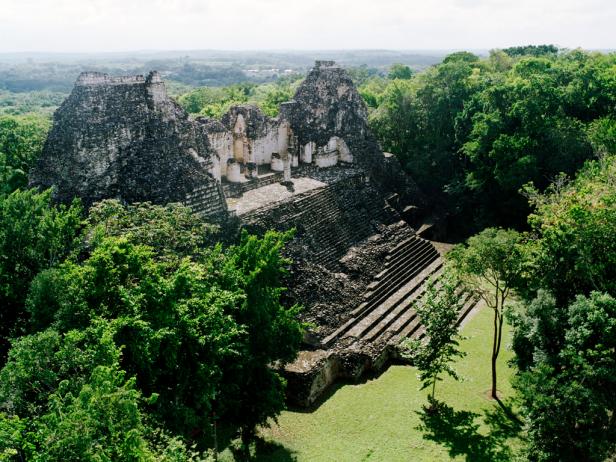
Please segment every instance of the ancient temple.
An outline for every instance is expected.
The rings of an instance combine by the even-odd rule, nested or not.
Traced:
[[[54,124],[30,180],[33,186],[54,187],[55,197],[62,202],[80,196],[86,205],[111,197],[125,202],[184,203],[209,220],[226,224],[233,223],[257,233],[272,229],[297,229],[296,236],[285,251],[294,261],[288,296],[305,307],[302,317],[316,326],[305,337],[305,348],[297,362],[286,367],[292,401],[304,405],[312,404],[337,377],[357,378],[366,371],[380,369],[395,353],[395,347],[402,338],[423,335],[413,308],[424,294],[426,281],[439,275],[443,263],[434,244],[415,233],[416,218],[424,200],[411,178],[405,175],[394,157],[383,153],[368,127],[366,107],[346,71],[331,61],[318,61],[298,89],[292,101],[281,104],[278,118],[266,117],[256,106],[244,105],[232,107],[220,120],[190,116],[168,96],[160,76],[155,71],[144,77],[111,77],[95,72],[80,75],[71,94],[54,115]],[[466,302],[461,318],[477,301],[462,292]]]

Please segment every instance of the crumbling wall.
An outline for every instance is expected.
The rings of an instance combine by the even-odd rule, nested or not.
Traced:
[[[31,185],[45,188],[55,186],[57,200],[67,201],[76,196],[81,197],[86,205],[105,198],[116,198],[128,202],[150,201],[155,203],[182,202],[190,196],[195,197],[205,188],[215,193],[207,193],[208,209],[218,214],[226,210],[225,198],[206,185],[215,185],[214,172],[219,168],[205,132],[188,118],[186,112],[167,96],[164,85],[157,73],[152,72],[145,79],[141,76],[113,78],[100,73],[83,73],[78,79],[72,92],[54,115],[54,122],[42,153],[31,175]]]
[[[147,76],[115,77],[97,73],[85,73],[80,76],[71,94],[54,115],[54,123],[41,156],[31,175],[31,185],[45,187],[56,186],[56,198],[65,201],[79,195],[87,205],[104,198],[117,198],[127,202],[150,201],[155,203],[184,202],[205,214],[224,214],[226,207],[223,189],[217,186],[223,180],[243,187],[245,183],[260,184],[260,172],[280,172],[285,184],[292,180],[292,168],[304,164],[326,169],[342,164],[359,165],[380,193],[398,192],[402,203],[421,204],[421,197],[414,184],[401,170],[395,159],[385,157],[368,127],[366,107],[345,70],[328,61],[318,61],[299,88],[293,101],[281,104],[279,118],[266,117],[256,106],[242,105],[233,107],[218,121],[205,118],[192,119],[168,96],[160,76],[154,72]]]
[[[333,140],[339,147],[339,159],[353,162],[366,169],[371,179],[378,183],[382,190],[402,194],[405,202],[422,203],[424,199],[413,181],[403,172],[395,161],[385,159],[378,143],[368,126],[366,107],[347,72],[332,61],[318,61],[298,89],[292,102],[284,103],[280,106],[280,117],[288,120],[300,146],[300,158],[308,159],[321,156],[327,158],[327,150]],[[322,163],[328,165],[333,161],[326,159]]]

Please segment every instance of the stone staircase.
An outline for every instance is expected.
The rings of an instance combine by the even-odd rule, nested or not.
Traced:
[[[345,323],[321,341],[320,346],[313,350],[303,352],[303,356],[286,369],[290,387],[302,398],[295,402],[302,406],[312,405],[337,379],[358,380],[367,372],[381,372],[391,360],[401,359],[398,346],[402,340],[409,338],[423,338],[425,332],[415,308],[423,303],[430,281],[434,281],[437,291],[442,283],[443,260],[431,242],[413,234],[391,250],[385,258],[383,269],[367,287],[361,303],[353,310]],[[462,306],[458,315],[458,325],[478,303],[477,296],[459,286],[456,293]]]
[[[386,256],[384,268],[367,287],[363,302],[351,312],[348,320],[337,329],[322,340],[321,345],[325,348],[331,347],[338,341],[350,341],[359,340],[372,343],[396,345],[404,338],[423,336],[423,328],[415,310],[415,304],[421,303],[431,278],[437,283],[442,271],[443,261],[431,242],[414,235],[401,243]],[[469,293],[460,290],[458,293],[464,305],[459,316],[459,323],[478,301]]]
[[[362,339],[373,342],[385,339],[397,334],[406,328],[414,313],[413,304],[423,293],[425,284],[430,277],[438,275],[442,266],[442,262],[437,251],[430,242],[413,235],[393,249],[386,257],[384,268],[367,287],[363,302],[351,312],[348,320],[322,341],[323,346],[329,347],[342,338]]]
[[[241,215],[241,221],[249,226],[255,226],[259,229],[286,229],[295,227],[312,255],[309,261],[329,267],[333,266],[351,247],[374,233],[373,222],[385,223],[394,219],[388,215],[387,205],[381,196],[372,193],[370,188],[352,183],[350,187],[341,187],[325,186],[297,196],[291,203],[287,203],[273,210],[267,209],[260,209]]]
[[[221,187],[217,182],[211,182],[203,185],[193,190],[191,193],[187,194],[184,204],[192,209],[196,213],[206,218],[219,219],[226,215],[227,210],[226,203]]]
[[[312,241],[312,247],[316,250],[313,262],[329,267],[347,252],[348,248],[375,233],[370,221],[383,219],[383,201],[373,196],[368,202],[362,204],[351,194],[342,195],[332,192],[330,188],[326,188],[306,202],[301,221],[305,231]]]

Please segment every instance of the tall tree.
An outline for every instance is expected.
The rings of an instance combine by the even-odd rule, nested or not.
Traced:
[[[601,462],[616,451],[616,357],[614,353],[616,346],[616,299],[608,294],[594,292],[588,297],[580,295],[566,308],[559,307],[554,297],[542,291],[531,305],[526,317],[516,323],[516,330],[525,329],[529,335],[524,345],[516,344],[516,351],[522,346],[529,350],[525,356],[533,356],[532,365],[522,364],[524,368],[513,383],[520,393],[522,409],[527,421],[529,459],[538,462],[558,461],[569,462],[580,461]]]
[[[300,306],[285,307],[279,300],[284,289],[281,285],[282,278],[287,272],[286,266],[291,263],[280,254],[284,244],[293,233],[267,232],[262,239],[243,231],[238,245],[230,249],[224,268],[229,287],[239,287],[245,295],[243,301],[231,314],[238,324],[245,327],[247,335],[243,348],[244,354],[224,371],[232,378],[228,381],[233,385],[225,387],[220,396],[222,404],[220,414],[239,427],[245,453],[248,454],[249,445],[254,438],[256,426],[265,424],[270,417],[275,417],[284,407],[285,382],[278,368],[295,359],[302,339],[303,325],[296,319]]]
[[[525,268],[525,252],[522,246],[522,237],[517,231],[489,228],[468,239],[467,243],[455,247],[447,256],[454,269],[466,286],[473,289],[493,312],[494,317],[491,362],[492,380],[491,397],[497,400],[497,360],[501,347],[505,305],[514,287],[519,284]]]
[[[587,164],[574,180],[569,182],[562,178],[545,193],[530,192],[535,211],[529,219],[537,239],[529,243],[531,259],[527,284],[519,291],[525,298],[522,308],[512,315],[514,330],[513,344],[519,373],[514,384],[520,395],[528,428],[529,458],[534,461],[575,460],[601,461],[616,450],[616,381],[616,359],[614,355],[614,344],[616,324],[616,262],[616,158],[605,154],[598,160]],[[609,125],[600,138],[602,146],[611,145]]]

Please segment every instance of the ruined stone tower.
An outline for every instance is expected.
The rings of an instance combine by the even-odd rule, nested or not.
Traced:
[[[212,212],[224,212],[226,205],[219,185],[212,175],[213,155],[207,135],[190,120],[184,110],[167,96],[164,84],[157,72],[152,72],[145,79],[141,76],[113,78],[100,73],[84,73],[80,75],[71,94],[54,115],[54,122],[40,158],[31,175],[31,185],[46,187],[55,186],[57,200],[66,201],[74,197],[81,197],[86,205],[105,198],[116,198],[128,202],[150,201],[156,203],[181,202],[206,189]]]

